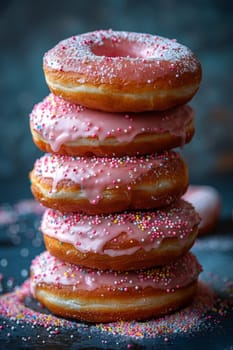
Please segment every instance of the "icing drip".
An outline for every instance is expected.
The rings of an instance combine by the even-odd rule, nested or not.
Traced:
[[[74,157],[46,154],[35,162],[34,171],[35,176],[52,179],[52,192],[57,192],[57,185],[64,180],[71,180],[74,184],[78,184],[89,200],[93,204],[97,204],[102,197],[104,189],[117,189],[121,188],[123,192],[125,187],[129,192],[137,181],[139,182],[141,178],[150,172],[152,172],[154,180],[159,177],[160,169],[164,168],[174,160],[179,158],[178,153],[172,151],[168,152],[164,152],[160,154],[156,154],[137,157],[132,157],[126,156],[117,158],[113,157],[88,157]]]
[[[118,290],[123,292],[128,290],[128,288],[133,288],[137,290],[148,287],[165,290],[169,293],[181,287],[186,286],[195,281],[202,269],[195,256],[189,253],[175,261],[162,267],[158,267],[146,270],[129,271],[123,272],[95,270],[86,268],[76,265],[67,263],[52,256],[46,251],[34,259],[31,266],[31,271],[32,275],[31,282],[31,288],[33,293],[35,286],[42,283],[49,284],[53,284],[58,287],[62,285],[69,285],[77,288],[81,290],[86,290],[91,291],[103,287],[107,290],[112,291]]]
[[[110,137],[115,138],[119,142],[131,142],[138,134],[150,134],[154,133],[158,134],[168,132],[172,135],[181,137],[181,146],[184,142],[185,134],[185,127],[193,120],[194,116],[193,110],[190,106],[186,105],[162,112],[152,112],[136,114],[134,113],[110,113],[95,111],[79,105],[68,102],[50,93],[41,103],[35,105],[30,117],[31,127],[38,133],[50,144],[53,151],[58,152],[62,144],[73,142],[80,138],[94,138],[103,141]]]
[[[87,252],[91,251],[96,253],[105,254],[112,256],[118,256],[132,253],[140,249],[148,251],[159,246],[164,239],[170,237],[185,241],[194,228],[199,222],[199,216],[190,204],[182,200],[173,205],[156,211],[136,212],[127,212],[115,214],[89,216],[81,213],[63,213],[49,209],[44,214],[41,225],[41,229],[43,233],[60,241],[70,243],[79,250],[83,252]],[[106,243],[112,240],[116,240],[124,232],[127,236],[126,240],[133,243],[132,248],[122,249],[117,248],[109,250],[105,248]]]

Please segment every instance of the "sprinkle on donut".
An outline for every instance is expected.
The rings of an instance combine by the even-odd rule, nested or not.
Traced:
[[[170,204],[177,199],[186,191],[188,184],[188,175],[187,168],[185,163],[178,153],[172,151],[168,151],[160,154],[154,154],[137,157],[130,156],[118,157],[72,157],[47,154],[36,161],[33,171],[29,174],[32,184],[32,189],[34,196],[46,206],[63,211],[76,211],[80,210],[90,214],[95,214],[117,212],[124,210],[128,208],[135,209],[146,209],[158,207]]]
[[[168,109],[177,105],[183,104],[190,100],[197,90],[201,79],[201,65],[190,49],[172,40],[154,35],[106,30],[102,30],[71,37],[59,43],[45,54],[43,64],[46,80],[51,91],[69,101],[97,109],[113,112],[137,112]]]
[[[91,251],[104,254],[105,250],[105,243],[115,239],[123,232],[127,233],[129,239],[137,240],[139,245],[135,247],[135,250],[142,248],[149,250],[154,246],[158,246],[162,240],[168,237],[177,237],[181,240],[186,238],[193,228],[199,224],[199,216],[195,211],[190,204],[184,201],[178,201],[177,203],[163,209],[152,211],[140,212],[136,211],[110,214],[106,215],[95,215],[91,216],[80,213],[61,213],[48,208],[43,217],[41,226],[42,232],[50,236],[54,236],[64,242],[72,242],[73,245],[84,252]],[[116,247],[116,256],[118,253],[118,247]]]
[[[44,252],[33,261],[31,267],[31,289],[34,296],[51,311],[58,315],[74,318],[91,322],[103,322],[121,320],[145,319],[158,316],[176,310],[190,302],[196,293],[198,275],[201,271],[201,267],[195,257],[190,253],[167,265],[146,270],[136,270],[131,272],[127,271],[123,272],[88,269],[81,266],[66,263],[52,256],[48,252]]]
[[[108,270],[106,271],[90,269],[77,265],[67,263],[52,256],[48,252],[44,252],[33,260],[31,268],[32,274],[32,292],[37,284],[53,284],[59,288],[60,285],[66,285],[70,286],[74,285],[81,290],[91,291],[102,287],[107,291],[113,291],[117,290],[121,292],[125,291],[130,287],[137,291],[150,286],[158,290],[160,289],[167,290],[178,289],[183,286],[187,285],[195,280],[200,272],[201,268],[195,257],[190,253],[162,267],[155,267],[151,269],[120,272]]]
[[[110,113],[91,110],[80,105],[70,103],[50,93],[41,103],[35,105],[30,117],[30,124],[33,138],[38,147],[45,151],[62,154],[73,155],[87,155],[94,154],[98,156],[109,155],[135,155],[152,153],[183,145],[185,143],[190,141],[194,133],[194,114],[192,108],[187,105],[182,106],[166,111],[135,114],[136,113]]]
[[[179,201],[171,206],[159,210],[142,212],[137,211],[118,213],[106,215],[93,215],[91,216],[80,213],[63,213],[49,209],[44,214],[41,225],[41,230],[44,235],[45,245],[51,254],[63,260],[88,267],[104,269],[123,270],[131,270],[137,268],[145,268],[157,265],[163,265],[184,254],[193,244],[198,232],[199,216],[188,202]]]

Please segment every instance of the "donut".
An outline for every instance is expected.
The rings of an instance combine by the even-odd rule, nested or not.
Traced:
[[[191,203],[199,214],[201,219],[199,227],[199,234],[205,234],[211,232],[215,227],[220,216],[221,206],[221,201],[220,196],[217,190],[211,186],[199,185],[190,185],[187,190],[183,197],[187,201]]]
[[[166,110],[175,106],[187,103],[194,95],[199,87],[202,73],[200,63],[191,50],[173,40],[154,35],[120,31],[101,30],[70,37],[60,42],[54,47],[44,54],[43,67],[46,81],[51,92],[69,101],[94,109],[112,112],[137,112],[157,110]]]
[[[62,213],[51,209],[47,209],[43,216],[41,224],[41,230],[43,234],[46,248],[50,253],[60,259],[74,264],[97,269],[109,269],[119,271],[141,269],[152,267],[158,265],[164,265],[180,256],[185,254],[192,246],[196,238],[198,232],[199,216],[190,204],[182,200],[178,200],[175,204],[156,211],[136,211],[92,216],[80,213]]]
[[[165,266],[142,270],[129,271],[123,272],[107,270],[107,271],[85,268],[81,266],[65,262],[52,256],[46,251],[33,260],[31,266],[31,294],[53,313],[61,316],[89,322],[105,322],[121,320],[142,320],[155,317],[172,312],[184,306],[191,301],[196,292],[198,276],[201,271],[201,267],[196,258],[190,253],[189,253]]]
[[[50,93],[41,103],[34,106],[32,113],[30,115],[30,126],[34,142],[42,151],[74,156],[94,155],[99,156],[112,156],[135,155],[149,154],[181,146],[190,141],[194,133],[194,114],[192,108],[187,105],[180,106],[167,111],[157,112],[150,112],[137,114],[133,113],[113,113],[90,110],[85,107],[68,102]]]
[[[88,214],[105,214],[115,212],[119,212],[128,209],[149,209],[168,205],[183,195],[188,186],[189,178],[186,164],[179,154],[173,151],[167,151],[160,154],[155,154],[142,156],[106,157],[75,157],[47,154],[36,160],[33,170],[30,172],[31,188],[34,197],[45,206],[65,212],[68,211],[81,211]]]

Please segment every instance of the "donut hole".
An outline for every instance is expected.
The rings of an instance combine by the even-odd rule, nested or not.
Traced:
[[[91,48],[92,53],[96,55],[96,56],[115,57],[121,57],[140,58],[145,58],[145,52],[144,48],[143,48],[136,43],[132,43],[126,42],[115,43],[110,40],[105,40],[103,45],[96,45]]]

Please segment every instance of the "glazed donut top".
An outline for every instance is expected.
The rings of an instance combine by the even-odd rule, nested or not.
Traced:
[[[129,191],[136,182],[140,182],[143,176],[153,173],[153,179],[159,178],[160,170],[164,167],[168,168],[173,161],[180,161],[180,155],[173,151],[167,151],[160,154],[153,154],[144,156],[104,157],[73,157],[50,154],[46,154],[40,158],[36,160],[33,173],[37,177],[47,178],[52,179],[52,192],[56,193],[59,182],[69,180],[79,185],[91,204],[97,204],[101,197],[101,195],[105,189],[114,189],[125,188]]]
[[[165,238],[175,238],[181,240],[186,240],[188,236],[199,223],[199,216],[190,204],[181,200],[174,205],[159,210],[142,212],[137,211],[111,214],[107,215],[99,215],[91,216],[79,213],[69,213],[63,214],[57,211],[49,209],[45,211],[41,224],[41,231],[48,236],[53,237],[62,242],[70,243],[82,252],[92,251],[96,253],[105,254],[112,256],[119,256],[125,254],[132,254],[140,249],[147,251],[158,247]],[[131,248],[121,249],[105,249],[106,243],[112,240],[117,241],[122,233],[127,233],[127,239],[133,243]]]
[[[191,50],[175,41],[160,36],[122,31],[101,30],[70,37],[62,41],[44,55],[43,65],[48,69],[64,72],[74,72],[80,74],[79,83],[89,83],[98,85],[103,84],[114,84],[120,81],[123,85],[128,85],[128,77],[137,84],[154,85],[158,79],[163,78],[167,75],[172,73],[173,78],[176,82],[176,86],[182,85],[183,81],[179,78],[186,73],[193,73],[201,70],[199,62]],[[200,74],[198,74],[198,81],[200,78]]]
[[[39,134],[50,144],[53,151],[58,152],[62,144],[72,142],[80,138],[96,138],[101,141],[111,137],[116,138],[118,142],[130,142],[139,134],[163,133],[168,132],[172,135],[178,136],[182,138],[184,144],[185,136],[185,127],[193,120],[194,116],[192,108],[188,105],[184,105],[167,111],[159,112],[150,112],[137,114],[133,113],[116,113],[102,112],[91,110],[79,105],[68,102],[50,93],[41,103],[35,105],[30,117],[30,122],[31,128]]]
[[[188,285],[196,280],[202,269],[196,258],[190,252],[177,260],[162,267],[158,267],[146,270],[119,272],[109,270],[105,271],[86,268],[62,261],[52,256],[47,251],[33,259],[31,267],[31,289],[33,294],[36,285],[45,284],[50,285],[52,284],[58,287],[62,285],[69,286],[82,290],[92,291],[102,287],[107,288],[111,291],[119,291],[125,292],[132,287],[137,290],[149,287],[160,290],[164,290],[170,292]]]

